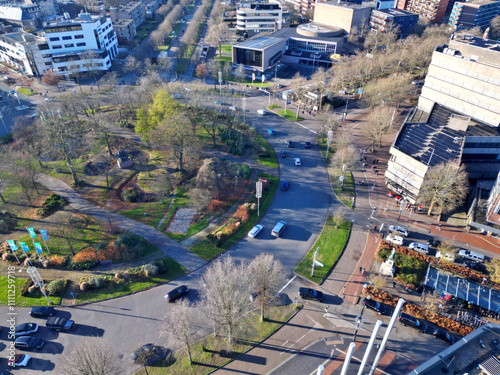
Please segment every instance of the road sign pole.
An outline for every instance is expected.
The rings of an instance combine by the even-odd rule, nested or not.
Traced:
[[[258,217],[260,217],[260,199],[262,196],[262,180],[261,182],[260,180],[256,182],[256,197],[258,200],[258,207],[257,205],[258,211]]]

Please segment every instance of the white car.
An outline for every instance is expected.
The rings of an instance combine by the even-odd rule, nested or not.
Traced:
[[[385,240],[388,242],[392,243],[396,245],[402,246],[404,242],[403,237],[395,235],[389,234],[386,238]]]
[[[266,113],[266,111],[262,109],[258,109],[260,110],[257,110],[257,113],[261,115],[265,115]]]
[[[31,358],[32,357],[26,354],[16,354],[14,358],[10,360],[9,359],[8,365],[14,367],[26,367]]]
[[[253,238],[255,238],[260,232],[263,228],[263,226],[258,224],[259,225],[254,226],[250,232],[248,233],[248,237]]]
[[[236,111],[237,109],[237,107],[235,106],[231,106],[228,108],[232,111]]]
[[[426,254],[428,254],[429,250],[428,246],[420,243],[413,242],[409,244],[409,249]]]
[[[395,232],[400,235],[405,237],[408,236],[408,229],[407,229],[403,227],[391,225],[390,227],[389,225],[389,231],[391,232]]]
[[[441,259],[441,258],[445,260],[450,262],[454,262],[455,260],[455,255],[450,253],[446,252],[437,251],[436,254],[436,258]]]
[[[300,158],[294,158],[294,162],[296,166],[301,166],[301,162]]]

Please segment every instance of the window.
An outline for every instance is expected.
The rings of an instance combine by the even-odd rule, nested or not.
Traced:
[[[52,37],[48,40],[53,41],[58,41],[61,39],[58,37]]]
[[[71,40],[72,38],[72,36],[64,36],[63,35],[62,40]]]
[[[82,35],[75,35],[74,38],[77,39],[82,39],[85,37]]]
[[[49,48],[48,44],[46,43],[42,44],[39,44],[39,50],[48,50]]]
[[[52,62],[45,62],[46,67],[47,66],[51,66],[52,64]]]
[[[55,45],[51,48],[56,49],[60,49],[63,47],[60,45]]]
[[[84,42],[79,43],[75,44],[79,47],[86,46],[86,43]]]
[[[74,46],[74,44],[65,44],[65,48],[73,48]]]

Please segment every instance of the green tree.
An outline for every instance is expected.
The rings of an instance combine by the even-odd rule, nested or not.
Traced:
[[[164,122],[166,119],[171,117],[178,113],[178,102],[173,98],[169,92],[161,88],[155,95],[152,103],[145,108],[142,108],[137,111],[137,121],[136,132],[146,136],[153,129]]]

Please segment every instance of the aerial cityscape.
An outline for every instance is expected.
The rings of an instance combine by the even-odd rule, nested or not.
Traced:
[[[196,374],[343,375],[500,374],[500,0],[327,0],[73,0],[5,0],[0,5],[0,374],[125,375]]]

